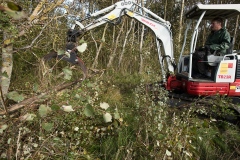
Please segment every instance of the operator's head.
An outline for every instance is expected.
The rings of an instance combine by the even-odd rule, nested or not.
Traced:
[[[213,19],[212,18],[211,25],[211,30],[213,31],[217,31],[221,29],[222,28],[223,20],[221,17],[217,17]]]

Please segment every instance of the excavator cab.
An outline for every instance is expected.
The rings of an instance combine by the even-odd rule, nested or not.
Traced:
[[[232,49],[232,46],[234,46],[233,41],[227,55],[221,56],[213,54],[209,54],[204,61],[197,63],[205,63],[208,67],[209,71],[205,78],[193,78],[192,74],[193,66],[193,54],[197,47],[199,28],[200,23],[204,20],[211,20],[216,17],[221,17],[225,19],[225,27],[228,19],[240,14],[240,4],[197,4],[185,14],[186,18],[188,21],[187,28],[185,34],[184,43],[181,51],[180,56],[178,63],[178,69],[176,74],[176,78],[172,78],[168,79],[168,86],[170,90],[178,89],[186,92],[191,95],[212,95],[217,94],[233,96],[240,96],[240,57],[237,50]],[[190,55],[184,55],[186,47],[185,46],[187,39],[188,35],[187,34],[192,25],[192,21],[196,21],[190,45]]]

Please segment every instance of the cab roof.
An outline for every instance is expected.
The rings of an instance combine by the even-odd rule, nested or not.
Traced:
[[[197,4],[185,14],[186,18],[189,19],[199,19],[199,18],[204,11],[206,11],[205,15],[204,15],[203,19],[212,19],[215,17],[220,17],[228,19],[229,18],[236,16],[240,14],[240,4]]]

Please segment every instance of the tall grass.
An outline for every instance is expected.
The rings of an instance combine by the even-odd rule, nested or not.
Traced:
[[[169,106],[169,99],[165,90],[159,90],[158,102],[154,102],[146,92],[145,85],[150,80],[143,78],[149,75],[120,75],[106,75],[100,78],[92,78],[84,81],[80,87],[65,90],[53,96],[50,101],[41,103],[50,107],[52,111],[44,117],[40,117],[38,108],[30,110],[24,109],[12,118],[5,117],[1,117],[1,124],[7,124],[8,128],[1,133],[2,139],[0,143],[0,152],[1,158],[8,157],[14,158],[17,156],[24,159],[94,159],[112,159],[116,160],[125,159],[186,159],[239,159],[239,146],[240,148],[239,127],[224,121],[206,117],[198,117],[194,103],[187,108],[178,109],[173,106]],[[31,121],[22,121],[17,117],[22,116],[27,113],[31,113],[37,116]],[[70,105],[74,107],[74,112],[66,113],[60,109],[62,105]],[[111,122],[105,123],[102,115],[106,112],[110,113],[113,117]],[[85,112],[86,106],[91,106],[94,111],[94,116],[86,116]],[[105,111],[99,107],[100,102],[104,102],[108,103],[110,107]],[[50,122],[54,126],[48,130],[43,125]],[[117,108],[120,118],[114,117]]]

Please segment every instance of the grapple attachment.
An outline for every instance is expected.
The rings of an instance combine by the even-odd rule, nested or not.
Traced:
[[[72,42],[76,43],[77,39],[77,36],[78,38],[81,34],[81,31],[76,29],[69,29],[67,33],[67,42]]]

